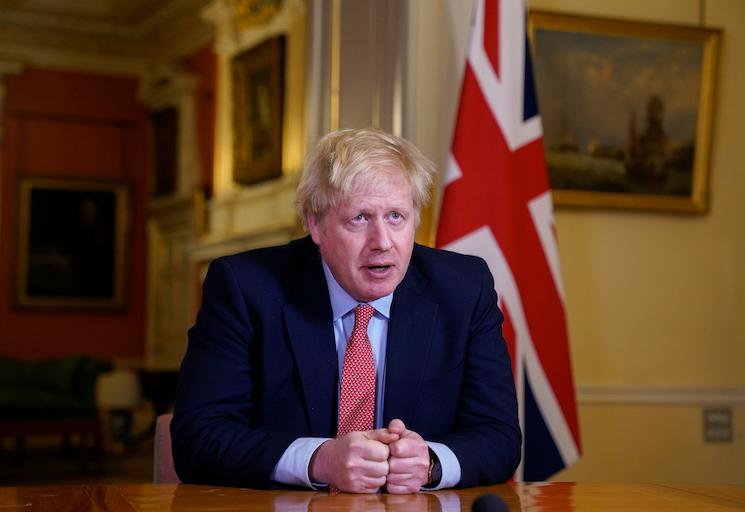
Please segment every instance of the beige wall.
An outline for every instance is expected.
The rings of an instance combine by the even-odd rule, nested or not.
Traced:
[[[584,454],[580,463],[556,476],[556,480],[617,481],[735,482],[745,484],[745,205],[745,146],[743,142],[745,99],[741,93],[745,77],[745,3],[741,0],[704,0],[704,25],[723,29],[715,107],[710,182],[710,211],[702,215],[678,215],[650,212],[557,209],[556,220],[566,292],[573,361],[579,401]],[[442,166],[449,146],[468,29],[470,3],[459,0],[411,0],[409,60],[409,101],[405,110],[405,132]],[[609,16],[666,23],[699,24],[700,0],[532,0],[529,7],[588,15]],[[732,406],[734,413],[734,442],[727,444],[704,444],[702,408],[714,405]]]

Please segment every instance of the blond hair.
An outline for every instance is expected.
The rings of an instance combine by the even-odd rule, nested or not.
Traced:
[[[430,189],[435,173],[435,167],[414,144],[406,140],[375,128],[337,130],[326,135],[318,142],[314,152],[309,155],[297,189],[296,206],[302,221],[306,225],[308,212],[319,218],[330,208],[334,207],[352,194],[357,186],[370,182],[375,178],[398,170],[403,174],[410,186],[418,221],[422,207],[429,201]]]

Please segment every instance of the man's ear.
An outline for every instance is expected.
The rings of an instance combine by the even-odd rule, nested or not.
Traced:
[[[312,239],[316,245],[320,245],[320,231],[321,229],[319,219],[311,212],[306,213],[306,222],[309,231],[311,235]]]

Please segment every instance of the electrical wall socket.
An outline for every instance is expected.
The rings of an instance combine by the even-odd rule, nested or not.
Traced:
[[[704,436],[705,443],[731,443],[733,439],[732,409],[723,407],[721,408],[708,408],[703,410]]]

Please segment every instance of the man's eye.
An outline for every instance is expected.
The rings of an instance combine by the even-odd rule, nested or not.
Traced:
[[[364,216],[361,214],[359,214],[350,219],[354,222],[360,222],[364,221]]]
[[[391,215],[392,218],[397,220],[401,218],[401,214],[399,212],[394,211]]]

